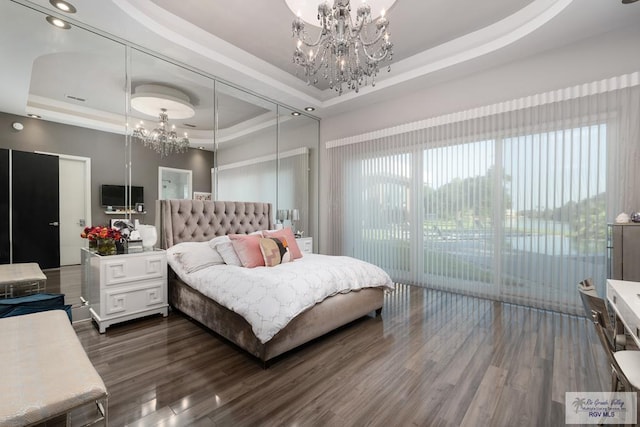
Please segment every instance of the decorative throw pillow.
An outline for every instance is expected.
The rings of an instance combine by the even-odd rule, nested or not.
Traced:
[[[277,238],[261,238],[259,241],[261,251],[264,261],[265,266],[270,267],[291,261],[292,261],[286,240],[282,240]]]
[[[285,240],[290,251],[293,259],[297,259],[303,256],[299,248],[292,231],[290,227],[286,227],[279,230],[267,230],[263,231],[263,237],[273,237]]]
[[[248,268],[252,268],[265,265],[261,251],[259,242],[261,237],[260,235],[251,235],[231,234],[229,236],[234,249],[243,266]]]
[[[214,249],[219,253],[222,258],[227,265],[242,266],[242,263],[237,254],[235,250],[231,241],[228,241],[217,244]]]

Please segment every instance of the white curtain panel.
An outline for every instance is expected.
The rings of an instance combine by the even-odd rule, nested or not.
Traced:
[[[603,294],[608,270],[608,226],[618,213],[640,211],[640,101],[639,72],[618,77],[425,120],[326,143],[330,170],[331,229],[329,237],[331,253],[353,256],[380,265],[397,281],[570,313],[581,312],[575,285],[586,277],[593,277]]]

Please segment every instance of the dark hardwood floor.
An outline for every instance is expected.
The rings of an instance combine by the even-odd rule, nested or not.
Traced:
[[[111,327],[101,336],[90,321],[73,325],[81,341],[109,391],[110,426],[187,426],[254,426],[258,425],[307,426],[555,426],[564,425],[564,395],[566,391],[607,391],[610,385],[605,356],[587,319],[414,287],[401,286],[388,295],[381,318],[366,317],[278,359],[266,370],[259,362],[178,313],[173,312],[166,318],[152,317]],[[74,414],[74,421],[84,420],[86,410]]]

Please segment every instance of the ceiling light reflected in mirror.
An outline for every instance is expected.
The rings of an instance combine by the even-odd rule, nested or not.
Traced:
[[[76,8],[71,4],[65,1],[61,0],[49,0],[50,4],[57,8],[57,9],[67,13],[76,13]]]
[[[131,98],[131,107],[137,111],[150,116],[156,117],[159,111],[163,109],[174,119],[184,119],[193,117],[196,114],[188,96],[180,90],[162,85],[154,84],[146,84],[135,87],[135,91]]]
[[[56,27],[56,28],[65,29],[70,29],[71,25],[65,21],[64,21],[59,18],[54,17],[50,15],[45,18],[48,23]]]

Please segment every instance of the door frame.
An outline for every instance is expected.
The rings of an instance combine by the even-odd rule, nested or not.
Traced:
[[[36,151],[36,153],[56,156],[60,159],[75,161],[84,163],[85,181],[84,187],[85,203],[84,215],[87,221],[86,225],[90,226],[92,221],[91,196],[91,158],[87,157],[40,151]],[[62,198],[63,193],[61,190],[59,193]]]

